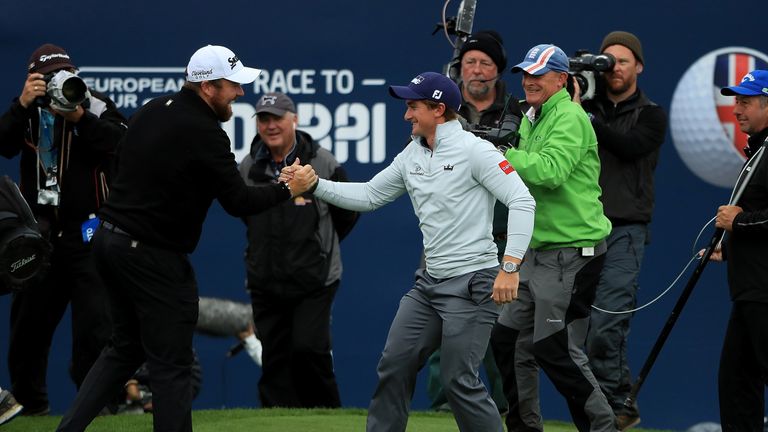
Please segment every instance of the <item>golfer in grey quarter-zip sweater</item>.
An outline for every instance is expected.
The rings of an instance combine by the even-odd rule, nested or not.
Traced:
[[[503,427],[495,405],[478,377],[478,368],[487,347],[491,329],[498,316],[501,304],[515,300],[519,279],[517,268],[528,246],[532,233],[535,202],[515,170],[491,144],[463,130],[456,118],[461,99],[458,87],[448,77],[428,71],[415,77],[407,87],[390,86],[390,95],[407,101],[405,120],[412,123],[414,138],[390,165],[366,183],[338,183],[321,179],[316,186],[315,196],[336,206],[358,211],[369,211],[381,207],[407,192],[411,199],[424,239],[426,268],[417,271],[413,288],[403,297],[391,327],[378,368],[379,381],[369,408],[367,431],[404,431],[418,370],[434,350],[441,346],[441,380],[460,431],[503,432]],[[508,240],[504,258],[504,270],[499,270],[497,250],[492,237],[493,207],[497,199],[508,206]]]
[[[424,239],[424,245],[428,274],[440,279],[449,278],[498,265],[497,251],[491,233],[494,200],[497,198],[511,209],[508,224],[508,240],[505,255],[523,257],[530,240],[530,229],[534,225],[525,219],[533,215],[534,203],[526,187],[514,171],[510,177],[499,166],[505,160],[493,145],[463,130],[459,122],[455,120],[437,126],[434,151],[422,144],[419,137],[415,137],[403,151],[397,155],[391,164],[367,183],[340,183],[321,179],[315,192],[317,197],[340,207],[358,211],[371,211],[391,202],[405,192],[409,193]]]

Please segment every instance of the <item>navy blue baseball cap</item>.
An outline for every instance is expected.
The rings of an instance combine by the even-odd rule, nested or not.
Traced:
[[[535,46],[528,51],[523,61],[515,66],[511,69],[512,73],[523,71],[529,74],[539,76],[551,71],[562,72],[568,72],[569,68],[569,61],[567,55],[557,46],[550,44],[541,44]]]
[[[768,96],[768,71],[764,70],[754,70],[744,76],[740,84],[736,86],[725,87],[721,89],[721,94],[727,96],[743,95],[744,96],[757,96],[759,95]]]
[[[424,72],[413,78],[407,86],[390,86],[389,91],[390,95],[397,99],[410,100],[429,100],[443,104],[457,112],[461,105],[461,94],[459,88],[451,79],[444,75],[433,72]]]

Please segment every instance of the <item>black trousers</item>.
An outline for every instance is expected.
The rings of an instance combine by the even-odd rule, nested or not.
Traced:
[[[254,322],[263,346],[262,376],[259,382],[260,400],[263,407],[300,407],[304,408],[321,407],[337,408],[341,406],[340,398],[334,372],[331,350],[331,334],[330,329],[332,304],[339,285],[337,281],[329,285],[310,292],[299,298],[288,298],[251,288]]]
[[[91,253],[91,245],[83,243],[80,233],[74,232],[54,238],[50,270],[41,283],[13,296],[10,314],[10,335],[8,364],[13,394],[29,413],[49,408],[46,380],[49,352],[54,333],[68,305],[72,308],[72,355],[69,369],[70,375],[76,386],[80,387],[89,369],[96,360],[111,334],[111,322],[109,313],[107,292],[96,270]]]
[[[761,303],[736,301],[733,305],[725,337],[720,361],[718,382],[721,424],[723,432],[762,432],[765,406],[765,387],[768,383],[768,303]]]
[[[154,430],[165,432],[192,432],[191,411],[191,369],[193,360],[192,341],[198,314],[197,286],[192,268],[186,255],[145,245],[128,236],[100,228],[94,238],[94,256],[97,267],[109,290],[114,325],[111,340],[88,374],[70,409],[63,418],[57,431],[83,431],[104,406],[117,394],[142,363],[146,360],[153,396]]]

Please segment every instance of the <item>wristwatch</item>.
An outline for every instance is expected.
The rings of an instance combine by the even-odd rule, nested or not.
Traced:
[[[502,263],[501,268],[504,272],[509,273],[514,273],[519,272],[521,267],[520,264],[514,262],[508,261],[506,261]]]
[[[277,183],[283,188],[281,189],[286,190],[291,198],[293,197],[293,193],[288,182],[281,182]]]

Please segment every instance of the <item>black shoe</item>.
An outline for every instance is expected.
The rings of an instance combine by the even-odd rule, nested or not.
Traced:
[[[32,417],[37,416],[48,416],[50,413],[50,405],[44,405],[44,406],[33,408],[28,407],[23,410],[22,416],[28,416]]]
[[[15,417],[23,410],[23,406],[17,402],[13,395],[5,389],[0,392],[0,425],[4,424],[10,421]]]
[[[616,416],[617,424],[618,429],[623,432],[638,425],[641,420],[638,414],[620,414]]]

